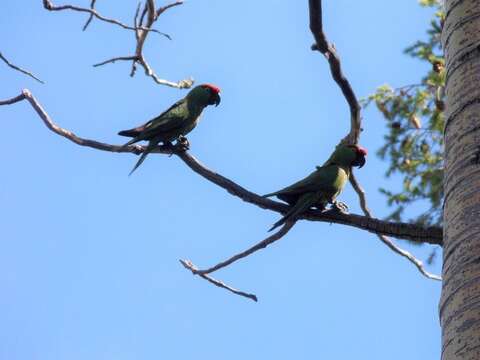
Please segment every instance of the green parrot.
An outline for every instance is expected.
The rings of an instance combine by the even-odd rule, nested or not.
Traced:
[[[284,215],[280,220],[275,223],[269,231],[271,231],[284,223],[288,220],[294,218],[313,207],[324,210],[329,202],[339,210],[340,204],[335,201],[336,197],[340,194],[350,175],[352,166],[362,167],[366,161],[367,150],[357,145],[339,145],[327,161],[323,166],[317,166],[316,170],[305,178],[281,190],[263,196],[268,197],[275,196],[293,206]]]
[[[122,136],[131,137],[133,138],[122,146],[125,147],[143,140],[148,141],[148,145],[131,171],[130,175],[142,164],[148,154],[161,142],[167,145],[171,145],[171,141],[176,140],[188,149],[188,141],[184,136],[195,128],[200,118],[201,113],[206,106],[215,104],[217,107],[220,103],[221,99],[219,95],[220,90],[217,86],[210,84],[203,84],[193,88],[184,98],[178,101],[165,111],[153,119],[142,125],[133,129],[120,131],[118,134]]]

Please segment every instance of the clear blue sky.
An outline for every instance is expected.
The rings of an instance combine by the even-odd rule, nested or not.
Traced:
[[[3,139],[1,146],[0,229],[0,360],[19,360],[258,359],[438,359],[440,351],[440,332],[437,310],[441,283],[424,279],[411,264],[391,252],[370,233],[338,225],[300,222],[282,241],[214,275],[236,287],[258,294],[258,303],[230,294],[190,275],[177,261],[187,257],[200,266],[209,266],[262,239],[279,215],[244,203],[195,174],[176,157],[151,156],[132,177],[127,176],[137,158],[130,154],[114,154],[81,147],[49,132],[26,102],[0,108]],[[324,57],[309,50],[313,40],[308,28],[307,1],[259,1],[191,0],[163,15],[156,27],[172,35],[172,42],[152,34],[144,52],[160,76],[175,81],[192,75],[198,82],[212,82],[222,87],[222,105],[207,109],[198,128],[190,134],[191,152],[208,166],[258,194],[276,190],[308,174],[318,164],[322,163],[349,127],[348,106],[331,78]],[[139,71],[133,79],[128,76],[130,68],[125,62],[94,69],[91,64],[114,56],[129,55],[134,47],[133,33],[95,20],[86,32],[80,31],[87,16],[74,12],[49,13],[42,8],[40,0],[4,2],[0,17],[1,51],[14,62],[30,69],[47,82],[44,86],[0,64],[1,100],[18,94],[23,87],[31,90],[58,124],[85,137],[113,143],[126,141],[115,133],[150,119],[186,93],[158,85]],[[418,81],[426,67],[402,54],[402,49],[424,35],[431,11],[420,8],[416,1],[373,1],[325,0],[325,29],[341,55],[345,72],[360,98],[386,82],[398,86]],[[364,113],[362,144],[370,150],[367,165],[357,173],[377,217],[385,216],[389,211],[378,191],[379,186],[400,186],[398,181],[383,178],[386,165],[373,155],[382,143],[385,130],[381,116],[373,108]],[[136,2],[98,1],[99,11],[130,23]],[[355,193],[349,186],[340,197],[355,212],[360,213]],[[403,245],[425,261],[431,248]],[[439,273],[440,261],[428,270]],[[89,0],[76,2],[87,7]]]

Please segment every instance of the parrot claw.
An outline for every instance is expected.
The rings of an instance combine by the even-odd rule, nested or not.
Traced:
[[[185,136],[181,135],[180,135],[177,140],[176,147],[177,147],[183,151],[185,151],[189,150],[190,146],[188,139]]]
[[[332,209],[343,213],[348,213],[349,208],[348,207],[345,203],[338,201],[334,201],[332,204]]]

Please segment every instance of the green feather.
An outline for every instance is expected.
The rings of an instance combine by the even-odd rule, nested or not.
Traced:
[[[264,197],[270,197],[275,196],[293,206],[281,219],[274,224],[270,231],[283,224],[289,219],[293,219],[313,207],[324,210],[328,203],[333,203],[343,189],[349,178],[351,165],[355,160],[357,155],[352,147],[345,146],[339,146],[332,154],[323,167],[319,167],[312,173],[305,178],[281,190],[264,195]]]
[[[178,101],[165,111],[156,117],[142,125],[132,129],[120,131],[119,135],[131,137],[133,138],[122,146],[124,148],[135,143],[145,140],[149,142],[147,148],[142,154],[130,174],[134,172],[147,156],[160,142],[167,143],[187,134],[195,128],[199,120],[201,114],[204,108],[211,103],[211,91],[203,86],[197,86],[188,93],[186,97]]]

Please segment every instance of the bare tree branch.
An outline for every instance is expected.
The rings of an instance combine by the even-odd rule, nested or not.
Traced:
[[[143,12],[138,23],[136,23],[138,16],[138,8],[134,18],[135,26],[137,27],[136,36],[137,43],[135,53],[137,59],[132,61],[132,67],[131,76],[135,75],[135,64],[138,63],[144,68],[145,74],[153,79],[158,84],[179,88],[190,88],[193,84],[193,80],[187,79],[177,82],[177,83],[165,80],[158,77],[146,60],[143,54],[143,49],[148,33],[148,32],[141,30],[145,22],[145,28],[150,28],[163,12],[170,8],[183,4],[183,1],[178,1],[155,10],[155,0],[146,0]]]
[[[94,15],[92,12],[89,17],[82,30],[85,31],[93,19]],[[91,10],[95,10],[95,6],[96,0],[91,0],[91,4],[90,6]]]
[[[344,75],[342,71],[340,59],[333,44],[329,43],[323,30],[322,13],[322,4],[321,0],[309,0],[310,20],[310,29],[315,39],[315,43],[312,47],[312,50],[320,51],[328,61],[332,77],[340,88],[349,106],[351,115],[351,128],[350,133],[341,141],[348,144],[358,144],[361,130],[360,106],[356,96],[348,80]]]
[[[356,227],[377,234],[377,233],[389,235],[398,238],[412,241],[420,243],[428,243],[442,246],[443,242],[442,227],[422,227],[415,224],[403,223],[399,222],[395,223],[367,217],[355,214],[347,214],[332,210],[326,211],[310,210],[299,216],[299,219],[304,219],[312,221],[317,221],[341,224]],[[180,152],[175,155],[180,157],[190,168],[201,176],[213,183],[223,188],[231,194],[240,198],[244,201],[255,205],[261,208],[278,212],[283,214],[289,210],[291,206],[258,195],[242,187],[231,180],[209,169],[187,152]]]
[[[84,8],[72,5],[67,5],[55,6],[51,0],[42,0],[44,8],[50,11],[56,11],[69,10],[91,14],[83,28],[84,31],[88,26],[94,16],[98,19],[121,27],[125,29],[134,31],[136,42],[135,54],[128,56],[118,56],[95,64],[92,66],[97,67],[109,64],[114,63],[118,60],[127,61],[132,61],[132,68],[130,74],[131,78],[135,75],[137,63],[144,68],[146,76],[152,78],[155,83],[181,89],[190,88],[194,83],[193,79],[186,79],[175,82],[163,79],[158,76],[146,60],[143,51],[145,42],[149,33],[154,32],[171,39],[169,35],[152,28],[153,25],[166,10],[183,4],[183,1],[177,1],[155,9],[155,0],[146,0],[140,19],[138,20],[141,3],[139,3],[134,18],[134,27],[127,25],[115,19],[108,18],[100,14],[95,8],[96,0],[91,0],[90,8]]]
[[[398,246],[389,238],[383,234],[376,234],[381,241],[393,251],[406,259],[415,265],[422,275],[430,279],[435,280],[441,281],[442,280],[440,276],[427,272],[424,267],[422,262],[416,258],[409,252],[403,249]],[[360,205],[363,211],[369,218],[373,218],[372,214],[370,210],[367,205],[365,192],[356,179],[355,174],[354,176],[353,171],[350,177],[350,182],[359,196]]]
[[[156,11],[156,18],[157,18],[164,12],[169,9],[173,7],[178,6],[183,4],[183,1],[176,1],[174,2],[166,5],[162,7],[159,7]]]
[[[24,90],[21,94],[15,97],[5,100],[0,100],[0,106],[5,105],[11,105],[18,102],[25,100],[26,97],[24,92],[29,90]]]
[[[309,210],[300,216],[299,219],[341,224],[359,228],[377,234],[384,234],[403,239],[424,243],[436,244],[441,246],[443,242],[442,235],[442,227],[422,227],[414,224],[389,222],[354,214],[348,214],[332,211]],[[206,167],[189,153],[178,149],[166,146],[158,146],[152,153],[175,154],[192,170],[207,180],[224,189],[231,194],[247,202],[262,208],[284,214],[289,210],[290,206],[280,202],[265,198],[242,187],[231,180]],[[21,101],[27,100],[47,127],[55,133],[81,146],[85,146],[99,150],[120,153],[129,153],[140,154],[146,149],[142,145],[133,145],[126,147],[104,143],[93,140],[82,138],[70,131],[62,128],[54,123],[42,106],[29,90],[25,89],[21,94],[10,99],[0,101],[0,105],[10,105]]]
[[[210,276],[203,274],[196,274],[198,271],[194,264],[189,261],[185,260],[179,260],[182,265],[187,269],[191,271],[194,275],[198,275],[218,287],[223,288],[233,293],[250,299],[256,302],[258,301],[256,295],[244,292],[236,289],[229,286],[223,282],[213,278]]]
[[[102,62],[94,64],[93,67],[97,67],[110,63],[114,63],[117,61],[131,61],[133,60],[137,61],[138,59],[138,57],[134,55],[135,56],[130,56],[116,57],[109,59],[106,60]]]
[[[118,20],[110,18],[105,17],[97,12],[94,8],[84,8],[72,5],[68,5],[56,6],[53,4],[51,0],[43,0],[43,5],[46,10],[53,11],[73,10],[73,11],[89,13],[92,18],[92,16],[102,21],[117,25],[125,29],[135,31],[138,29],[136,27],[132,27],[123,23]],[[170,39],[169,35],[159,31],[155,29],[145,27],[145,28],[141,27],[140,30],[149,32],[153,32],[164,36]],[[84,25],[84,29],[86,28]]]
[[[228,266],[237,261],[248,256],[261,249],[265,248],[269,245],[285,236],[294,225],[296,221],[287,221],[278,231],[250,248],[235,255],[226,260],[221,262],[214,266],[204,270],[201,270],[195,267],[191,261],[187,260],[180,260],[183,266],[192,271],[193,275],[197,275],[213,283],[218,286],[222,287],[237,294],[251,298],[257,301],[257,296],[250,294],[245,294],[244,292],[240,292],[227,286],[222,282],[208,277],[208,274]]]
[[[214,266],[204,270],[198,270],[194,273],[197,275],[203,275],[208,274],[214,272],[250,255],[259,250],[265,248],[269,245],[279,240],[289,232],[294,225],[296,221],[288,221],[280,228],[281,229],[260,242],[246,250],[233,256],[226,260],[219,263]]]
[[[348,80],[342,72],[340,59],[334,46],[328,40],[323,30],[322,13],[322,4],[321,0],[309,0],[310,24],[310,28],[316,42],[312,46],[312,50],[318,50],[325,56],[329,63],[332,77],[340,88],[349,106],[351,115],[351,126],[349,134],[340,143],[353,144],[358,144],[361,131],[361,108],[356,96]],[[404,257],[414,264],[423,275],[430,279],[441,280],[441,277],[429,273],[425,270],[421,261],[417,259],[410,253],[394,244],[385,234],[376,233],[380,240],[396,253]],[[367,217],[372,218],[372,215],[366,204],[366,195],[356,179],[352,170],[350,181],[358,195],[362,210]]]
[[[43,84],[45,83],[37,77],[32,73],[13,64],[0,52],[0,59],[4,61],[9,67],[26,75],[30,77]]]

